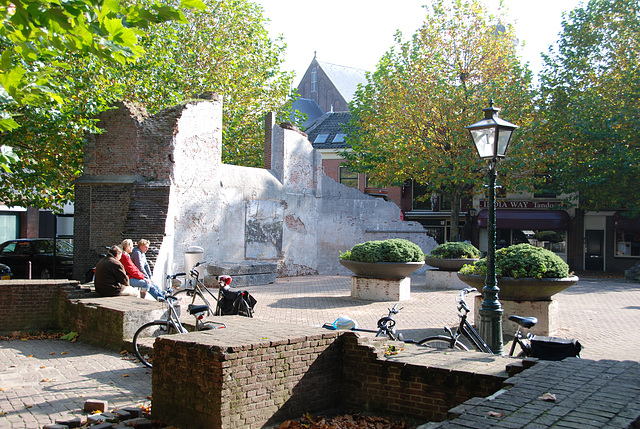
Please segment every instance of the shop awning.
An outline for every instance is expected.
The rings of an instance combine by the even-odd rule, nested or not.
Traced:
[[[566,211],[558,210],[554,211],[538,210],[496,210],[496,229],[503,229],[538,230],[567,230],[570,218]],[[478,213],[478,227],[483,228],[487,228],[488,210],[484,209]]]
[[[614,214],[613,219],[614,219],[615,229],[632,232],[640,232],[640,218],[629,218],[624,216],[623,212],[618,211]]]

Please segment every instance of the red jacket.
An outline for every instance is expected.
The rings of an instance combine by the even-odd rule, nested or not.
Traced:
[[[131,259],[129,255],[125,252],[123,252],[120,261],[124,267],[127,274],[129,278],[133,278],[137,279],[144,280],[144,276],[136,266]]]

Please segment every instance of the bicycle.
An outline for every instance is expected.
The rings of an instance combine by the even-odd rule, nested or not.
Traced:
[[[524,317],[512,315],[507,318],[518,325],[508,356],[514,356],[516,345],[521,347],[517,357],[536,357],[547,360],[560,360],[572,356],[578,357],[582,346],[577,340],[569,340],[557,338],[532,335],[529,331],[525,336],[521,328],[531,329],[539,320],[534,317]],[[461,291],[457,300],[460,323],[455,333],[448,327],[443,328],[448,335],[439,335],[426,338],[416,342],[416,344],[441,349],[454,349],[469,351],[468,347],[460,341],[460,337],[464,336],[476,350],[485,353],[494,354],[476,330],[468,321],[467,317],[470,310],[465,299],[466,294],[477,291],[477,288],[466,288]]]
[[[169,289],[157,300],[167,304],[168,308],[168,312],[165,318],[152,321],[142,325],[135,333],[133,339],[133,345],[134,351],[138,359],[147,367],[152,368],[152,357],[153,343],[158,336],[189,332],[179,319],[179,315],[174,305],[178,298],[171,294],[171,289]],[[204,321],[204,316],[209,308],[205,305],[187,305],[188,313],[195,317],[195,330],[200,331],[224,328],[226,327],[225,323],[212,321]],[[167,275],[167,279],[173,279],[185,273]]]
[[[252,318],[256,301],[247,291],[231,291],[230,286],[232,279],[230,276],[219,276],[217,279],[219,285],[217,298],[200,278],[200,274],[197,268],[207,262],[197,262],[190,271],[191,281],[191,285],[176,291],[174,295],[177,298],[180,309],[186,308],[190,305],[207,305],[207,316],[213,314],[217,316],[230,315],[240,315]],[[211,305],[213,301],[216,305]],[[209,297],[212,301],[207,298],[207,294]]]
[[[403,335],[395,330],[396,321],[391,316],[397,314],[405,307],[398,309],[398,304],[395,304],[392,308],[388,308],[388,314],[380,318],[377,323],[378,330],[373,330],[357,328],[355,321],[345,316],[342,316],[336,320],[333,324],[329,323],[324,323],[323,328],[333,330],[339,330],[343,329],[363,332],[376,333],[376,337],[385,336],[394,341],[404,341]],[[406,342],[413,342],[410,340],[406,340]]]

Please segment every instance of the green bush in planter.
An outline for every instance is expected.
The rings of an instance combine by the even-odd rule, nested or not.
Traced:
[[[570,276],[569,266],[556,254],[546,249],[524,243],[496,250],[496,277],[529,278],[564,278]],[[472,274],[486,276],[487,268],[487,262],[485,257],[472,265],[466,265],[459,271],[463,274]]]
[[[341,254],[339,258],[348,260],[373,263],[380,262],[422,262],[424,259],[424,255],[420,247],[408,240],[402,239],[389,239],[385,240],[370,241],[357,244],[349,251]]]
[[[477,248],[471,244],[466,242],[448,242],[439,245],[432,250],[429,256],[433,258],[448,259],[456,259],[479,258],[481,254]]]

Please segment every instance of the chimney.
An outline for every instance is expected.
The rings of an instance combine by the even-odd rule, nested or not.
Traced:
[[[272,138],[272,134],[273,128],[275,124],[275,112],[268,112],[265,117],[265,130],[264,153],[264,169],[271,169],[271,158]]]

